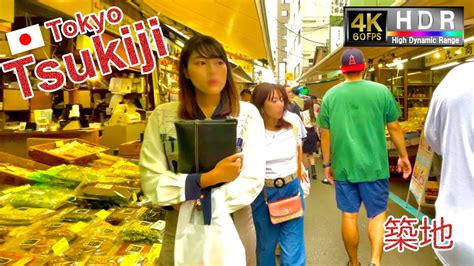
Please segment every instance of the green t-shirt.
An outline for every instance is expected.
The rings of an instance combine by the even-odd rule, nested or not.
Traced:
[[[388,153],[386,148],[385,125],[398,119],[401,113],[400,109],[387,87],[379,83],[363,80],[358,81],[346,82],[337,85],[328,91],[324,96],[317,122],[320,127],[331,131],[331,161],[334,177],[337,181],[364,182],[369,182],[389,177]]]

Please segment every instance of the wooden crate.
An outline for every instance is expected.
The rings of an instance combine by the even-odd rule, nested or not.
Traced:
[[[44,144],[37,145],[29,147],[28,152],[29,156],[36,161],[50,165],[70,164],[79,165],[86,165],[94,160],[98,158],[96,154],[92,153],[79,157],[74,158],[72,157],[55,154],[48,151],[49,150],[54,149],[71,142],[76,141],[80,143],[83,143],[100,148],[101,152],[108,152],[109,148],[90,142],[80,139],[68,139],[66,140],[57,141]]]
[[[30,170],[47,170],[50,166],[43,164],[37,162],[6,153],[0,152],[0,163],[7,163],[15,166],[24,168]],[[27,184],[31,184],[34,182],[28,179],[27,179],[22,176],[14,174],[10,172],[2,171],[0,169],[0,184],[6,184],[16,186]]]

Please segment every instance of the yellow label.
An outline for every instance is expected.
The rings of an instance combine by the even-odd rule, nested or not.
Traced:
[[[137,265],[137,263],[140,259],[140,255],[139,253],[135,253],[133,254],[132,254],[125,256],[120,264],[120,266],[133,266]]]
[[[132,195],[133,202],[137,202],[138,198],[137,199],[137,194],[134,192]]]
[[[148,261],[154,263],[155,261],[159,256],[161,252],[162,244],[156,243],[154,243],[150,251],[147,256]]]
[[[101,219],[104,220],[108,217],[111,213],[105,210],[100,210],[102,211],[97,212],[95,215]]]
[[[30,257],[23,257],[23,258],[19,260],[11,266],[21,266],[25,265],[34,259]]]
[[[66,238],[64,237],[59,240],[59,241],[54,244],[52,248],[55,255],[59,255],[64,253],[65,251],[69,249],[69,244]]]
[[[19,192],[27,189],[31,187],[28,183],[27,185],[25,185],[17,187],[10,188],[2,191],[4,194],[7,194]]]
[[[60,147],[64,146],[64,142],[61,140],[54,142],[56,143],[56,147]]]
[[[84,229],[88,226],[88,224],[83,222],[79,222],[75,224],[70,226],[69,228],[71,232],[78,233]]]

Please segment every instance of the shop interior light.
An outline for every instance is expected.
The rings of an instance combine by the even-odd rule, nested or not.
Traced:
[[[397,67],[397,69],[402,70],[404,67],[404,65],[402,64],[398,64]]]
[[[369,72],[373,72],[375,69],[376,68],[372,67],[368,69]]]
[[[459,64],[459,62],[455,61],[456,62],[452,62],[436,66],[431,68],[431,70],[437,70],[446,68],[454,66]]]
[[[436,59],[437,57],[437,59],[441,57],[441,54],[438,52],[436,52],[434,56]]]
[[[460,55],[462,53],[461,49],[457,49],[455,52],[455,54]]]
[[[182,48],[184,47],[184,43],[180,40],[176,40],[176,44]]]
[[[439,50],[437,49],[430,51],[413,57],[409,60],[414,60],[419,58],[424,57],[431,54],[435,53]]]
[[[422,73],[422,71],[415,71],[417,72],[412,72],[407,74],[407,76],[417,75],[418,74]]]
[[[407,59],[402,59],[404,60],[397,58],[393,60],[393,62],[386,65],[386,66],[390,68],[395,66],[399,66],[398,65],[406,63],[409,60]]]
[[[382,62],[381,64],[380,62],[378,65],[378,68],[382,68],[383,66]]]
[[[468,43],[474,41],[474,36],[471,36],[467,38],[464,40],[464,43]]]
[[[474,62],[474,57],[471,57],[465,60],[467,62]]]

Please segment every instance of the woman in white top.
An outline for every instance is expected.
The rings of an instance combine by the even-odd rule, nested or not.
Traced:
[[[304,110],[305,111],[301,112],[303,119],[304,126],[307,132],[307,135],[303,142],[303,163],[305,168],[309,170],[309,175],[314,179],[316,179],[316,173],[314,153],[316,153],[318,149],[317,145],[318,141],[318,136],[316,130],[316,119],[313,104],[312,98],[306,98],[304,101]]]
[[[273,224],[270,219],[268,206],[265,201],[265,193],[269,203],[300,194],[301,201],[303,201],[303,195],[298,177],[305,178],[304,169],[301,164],[300,141],[297,136],[298,128],[297,124],[292,124],[283,118],[284,113],[288,105],[288,98],[283,86],[266,83],[262,83],[255,88],[252,97],[252,102],[260,112],[264,121],[265,129],[265,153],[266,165],[264,190],[257,198],[252,205],[253,216],[257,235],[257,265],[275,265],[275,248],[278,242],[281,247],[281,265],[305,265],[304,223],[303,217],[296,218],[279,224]]]
[[[159,261],[159,265],[242,265],[246,263],[244,248],[231,217],[232,212],[235,220],[239,220],[239,211],[246,207],[250,210],[250,205],[263,188],[265,163],[263,154],[264,132],[263,122],[256,108],[249,103],[238,102],[239,96],[232,78],[231,68],[222,45],[210,36],[194,36],[187,41],[180,56],[179,75],[180,101],[160,105],[155,109],[148,122],[140,156],[142,187],[145,194],[153,203],[167,208],[165,236]],[[228,157],[220,161],[213,170],[205,173],[177,173],[178,156],[174,122],[181,119],[191,120],[196,119],[224,119],[230,116],[238,118],[237,135],[238,139],[237,144],[242,152]],[[252,226],[243,231],[253,234],[254,230]],[[252,225],[251,216],[245,218]],[[220,183],[226,184],[216,187]]]

